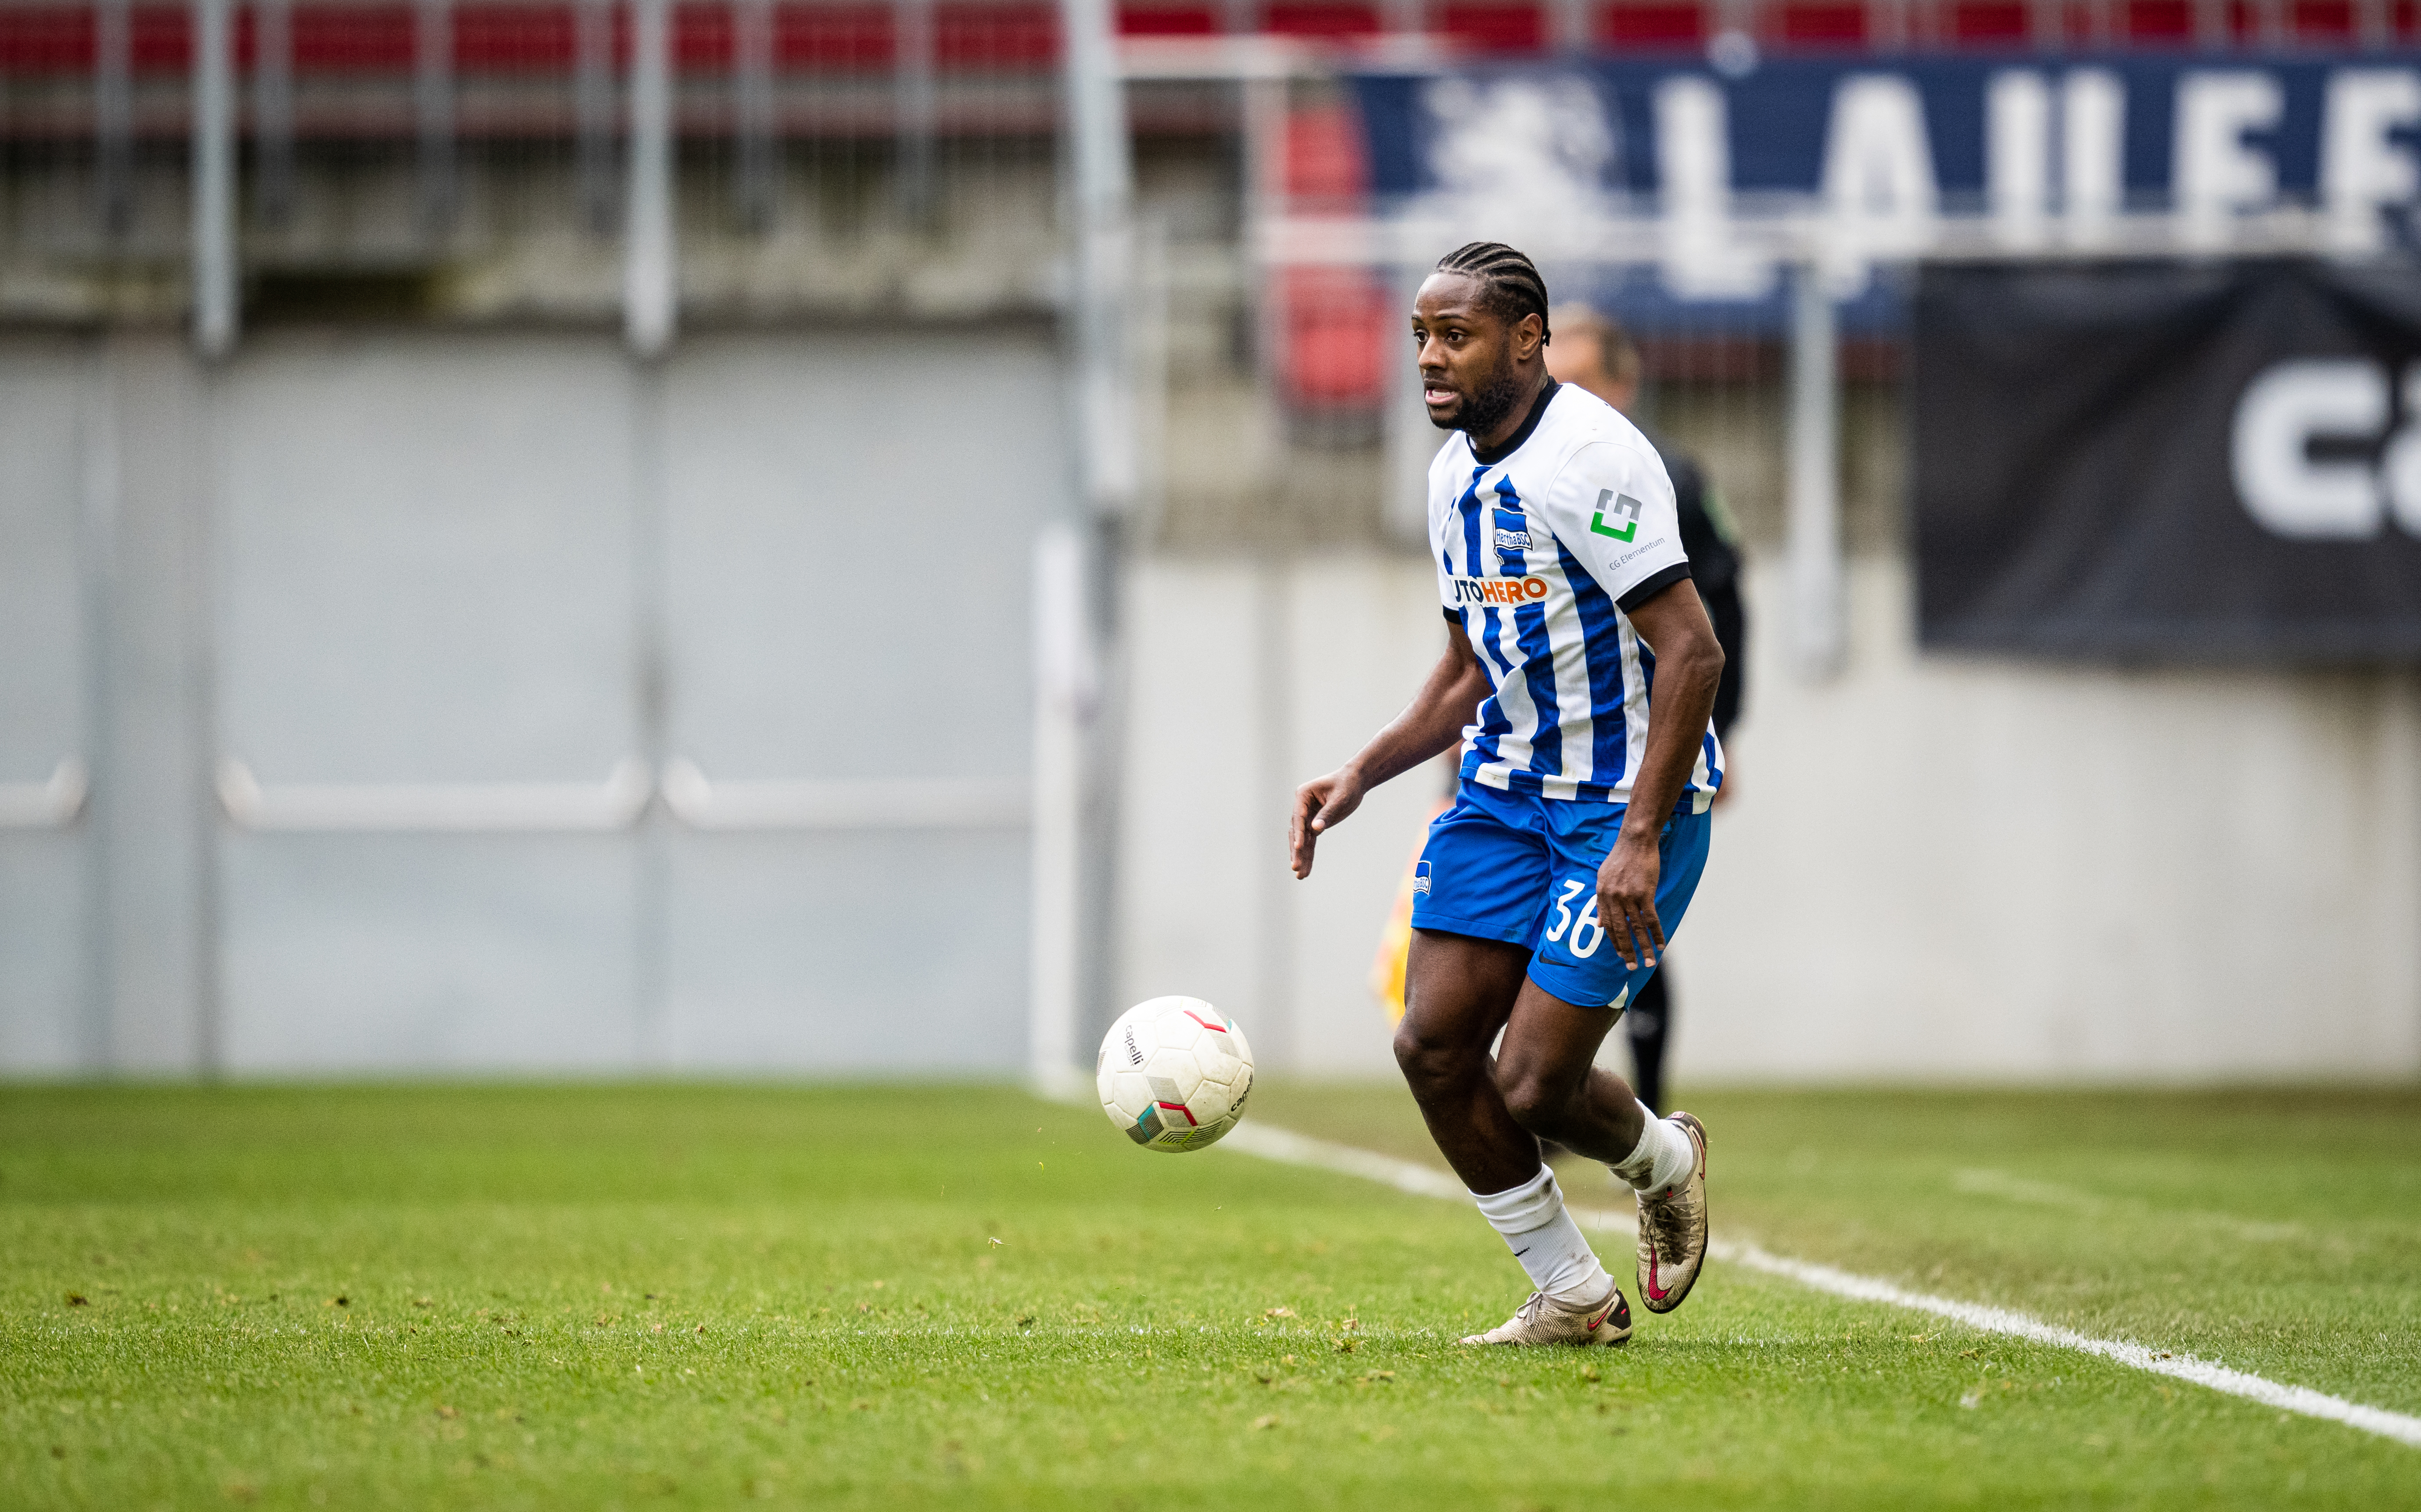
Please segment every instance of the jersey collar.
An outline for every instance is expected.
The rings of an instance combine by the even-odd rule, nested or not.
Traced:
[[[1551,377],[1549,382],[1537,397],[1524,420],[1501,449],[1492,453],[1484,452],[1475,438],[1469,438],[1473,459],[1483,467],[1492,467],[1508,458],[1523,444],[1539,424],[1550,402],[1561,385]]]

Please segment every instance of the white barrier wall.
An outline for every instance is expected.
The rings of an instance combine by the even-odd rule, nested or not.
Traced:
[[[0,340],[0,1074],[320,1075],[483,1072],[1014,1075],[1025,1067],[1032,540],[1070,499],[1059,360],[1041,328],[979,333],[701,333],[651,368],[597,332],[293,329],[259,332],[227,363],[204,368],[172,332]],[[87,801],[54,803],[54,773],[87,770]]]
[[[1025,1058],[1026,834],[1016,812],[966,818],[966,791],[1022,791],[1029,753],[1028,542],[1068,494],[1053,352],[1039,337],[701,336],[648,378],[604,337],[497,333],[376,337],[279,334],[206,375],[170,335],[12,339],[0,361],[0,1074],[637,1069],[1013,1074]],[[1711,871],[1678,949],[1682,1078],[2207,1079],[2421,1074],[2421,682],[2411,673],[2088,669],[1916,657],[1902,564],[1856,562],[1847,674],[1806,686],[1761,633]],[[1117,996],[1194,991],[1241,1015],[1273,1068],[1390,1074],[1386,1021],[1366,987],[1379,932],[1445,772],[1399,778],[1324,842],[1318,874],[1299,885],[1283,863],[1288,798],[1402,707],[1445,639],[1421,558],[1367,552],[1257,558],[1145,557],[1124,581],[1126,700]],[[238,759],[272,798],[527,784],[606,794],[624,757],[758,791],[860,795],[850,823],[674,813],[668,799],[612,823],[478,832],[260,823],[222,808],[217,763]],[[89,800],[54,812],[50,784],[70,757],[89,771]],[[1755,618],[1782,620],[1777,564],[1756,565]]]
[[[1820,686],[1794,681],[1767,626],[1780,620],[1779,562],[1753,566],[1749,706],[1734,743],[1739,787],[1718,818],[1713,861],[1676,952],[1677,1076],[1684,1080],[2206,1080],[2413,1076],[2421,1063],[2421,683],[2411,673],[2083,668],[1917,656],[1906,565],[1871,557],[1851,566],[1851,647],[1845,676]],[[1283,870],[1285,803],[1292,783],[1333,766],[1405,702],[1445,633],[1424,561],[1368,554],[1266,564],[1155,559],[1136,568],[1127,596],[1134,662],[1122,881],[1125,995],[1197,991],[1242,1017],[1267,1064],[1319,1073],[1388,1070],[1387,1024],[1364,985],[1379,932],[1438,781],[1426,772],[1398,780],[1324,842],[1318,873],[1299,886]]]
[[[1339,760],[1400,709],[1445,643],[1431,580],[1418,560],[1362,555],[1309,563],[1144,561],[1131,573],[1124,603],[1131,666],[1118,877],[1121,1000],[1180,992],[1206,998],[1241,1017],[1264,1067],[1391,1072],[1387,1022],[1364,986],[1382,927],[1427,814],[1443,790],[1443,774],[1413,773],[1376,792],[1345,828],[1324,841],[1313,879],[1298,884],[1285,866],[1289,805],[1294,784]]]

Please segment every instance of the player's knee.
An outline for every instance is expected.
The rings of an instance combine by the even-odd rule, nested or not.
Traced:
[[[1424,1087],[1446,1084],[1464,1069],[1465,1055],[1460,1046],[1420,1034],[1409,1017],[1398,1026],[1392,1045],[1400,1070],[1416,1094]]]
[[[1509,1070],[1500,1062],[1499,1072],[1499,1090],[1513,1119],[1531,1133],[1551,1136],[1557,1132],[1573,1090],[1565,1080],[1536,1070],[1516,1068]]]

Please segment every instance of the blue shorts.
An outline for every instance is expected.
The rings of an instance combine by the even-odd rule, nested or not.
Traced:
[[[1452,805],[1432,822],[1415,874],[1413,927],[1521,945],[1534,952],[1528,974],[1541,989],[1570,1004],[1621,1007],[1655,971],[1626,966],[1597,920],[1597,873],[1620,831],[1627,805],[1508,794],[1464,779]],[[1687,798],[1662,830],[1656,912],[1668,941],[1676,934],[1704,870],[1711,820]]]

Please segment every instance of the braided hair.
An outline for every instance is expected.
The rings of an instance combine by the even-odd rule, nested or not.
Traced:
[[[1529,257],[1508,245],[1492,242],[1476,242],[1463,245],[1439,260],[1434,271],[1475,277],[1482,286],[1481,304],[1511,324],[1535,312],[1541,320],[1541,346],[1552,338],[1548,330],[1549,300],[1542,277]]]

